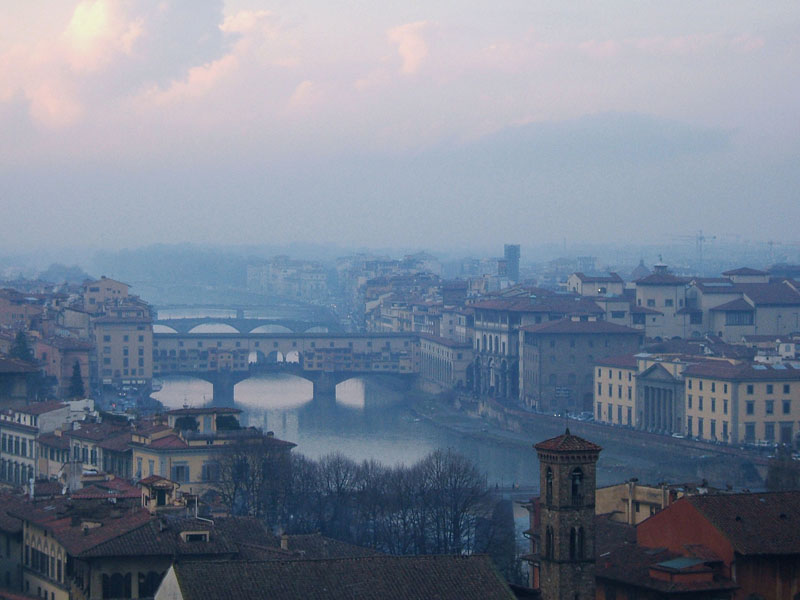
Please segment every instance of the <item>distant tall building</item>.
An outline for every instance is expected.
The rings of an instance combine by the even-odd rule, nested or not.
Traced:
[[[508,279],[515,282],[519,282],[519,271],[520,249],[520,244],[505,244],[504,249],[504,256],[506,263],[506,272]]]

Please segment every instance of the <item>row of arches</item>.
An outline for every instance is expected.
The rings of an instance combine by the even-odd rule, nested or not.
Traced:
[[[584,475],[581,467],[575,467],[570,474],[570,495],[569,500],[571,506],[576,507],[582,506],[584,501]],[[548,507],[553,505],[554,498],[553,494],[554,474],[551,467],[547,467],[545,475],[545,500]],[[560,499],[559,505],[564,505],[563,499]]]
[[[189,330],[187,334],[202,334],[209,333],[214,334],[225,333],[244,334],[242,333],[257,334],[264,334],[275,333],[279,334],[310,333],[329,333],[329,328],[325,326],[313,326],[302,331],[295,331],[288,327],[276,324],[267,324],[258,326],[246,332],[242,332],[237,328],[227,323],[217,322],[198,324]],[[160,334],[178,334],[179,332],[173,327],[163,324],[153,324],[153,332]]]
[[[477,355],[472,366],[472,384],[475,391],[481,394],[503,399],[513,399],[518,397],[518,366],[515,361],[510,363],[504,358],[481,356]]]

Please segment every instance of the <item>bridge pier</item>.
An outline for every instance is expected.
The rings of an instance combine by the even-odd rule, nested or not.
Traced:
[[[212,403],[216,406],[233,406],[234,402],[234,389],[235,385],[249,376],[247,372],[242,373],[230,371],[217,371],[203,374],[203,378],[211,383],[213,388],[212,397]]]
[[[336,391],[336,386],[340,379],[332,372],[319,371],[312,379],[313,387],[313,400],[331,399],[335,399]]]

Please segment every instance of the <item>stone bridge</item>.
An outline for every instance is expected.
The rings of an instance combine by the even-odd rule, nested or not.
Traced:
[[[252,332],[259,333],[279,332],[292,333],[319,332],[341,332],[341,326],[336,322],[329,320],[313,320],[288,318],[202,317],[192,318],[171,318],[155,320],[153,325],[169,328],[172,332],[182,334],[192,333],[195,328],[213,325],[223,325],[232,329],[231,333],[247,334]],[[165,331],[157,327],[156,331]]]
[[[187,375],[198,377],[212,383],[214,400],[217,404],[232,402],[235,384],[257,373],[275,371],[291,373],[309,380],[314,384],[314,398],[334,397],[336,384],[359,375],[378,374],[411,377],[419,373],[419,337],[415,334],[377,333],[367,334],[318,333],[258,333],[154,333],[153,366],[154,376]]]

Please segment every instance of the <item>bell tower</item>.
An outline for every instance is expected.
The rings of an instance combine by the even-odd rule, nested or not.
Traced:
[[[602,447],[572,434],[567,429],[564,434],[535,445],[540,465],[540,525],[539,578],[542,600],[589,600],[595,598],[595,508],[596,464]]]

